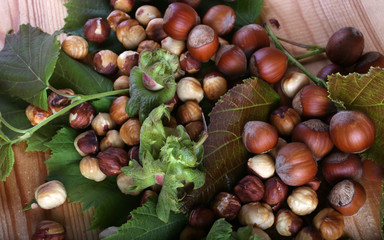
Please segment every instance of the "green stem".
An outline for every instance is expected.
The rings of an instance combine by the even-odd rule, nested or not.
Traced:
[[[15,132],[24,133],[24,134],[12,141],[11,142],[12,144],[15,143],[28,139],[34,133],[42,127],[58,117],[66,113],[71,109],[76,106],[84,102],[93,100],[98,99],[104,97],[116,95],[126,93],[130,90],[126,89],[122,89],[124,90],[118,90],[100,93],[89,95],[76,95],[80,97],[80,99],[75,101],[74,101],[68,106],[62,109],[56,113],[52,115],[37,125],[31,128],[23,130],[15,128],[9,124],[1,117],[0,120],[2,122],[10,129]]]
[[[304,48],[308,50],[321,50],[325,51],[325,47],[318,45],[309,45],[295,42],[281,37],[276,36],[277,39],[298,47]]]
[[[49,89],[53,92],[55,92],[55,93],[64,97],[70,98],[71,99],[76,97],[78,95],[71,95],[67,94],[62,91],[57,89],[50,85],[49,84],[48,89]]]
[[[310,52],[308,52],[299,56],[295,57],[296,60],[301,60],[306,58],[309,57],[325,52],[325,49],[318,49],[314,50]]]
[[[265,27],[266,30],[269,35],[273,41],[276,47],[277,48],[284,52],[287,56],[289,60],[293,63],[311,79],[314,83],[327,89],[328,89],[327,83],[323,80],[317,77],[306,69],[303,65],[290,54],[282,45],[269,26],[269,25],[266,24]]]

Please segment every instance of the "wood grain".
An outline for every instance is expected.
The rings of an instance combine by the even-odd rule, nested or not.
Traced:
[[[290,1],[272,0],[265,0],[263,15],[264,22],[273,17],[280,22],[281,27],[274,30],[277,35],[298,42],[310,44],[326,45],[328,39],[333,32],[344,26],[352,26],[362,31],[365,37],[365,51],[375,50],[384,53],[384,22],[382,15],[384,8],[384,0],[367,1],[361,0],[344,1],[340,0],[295,0]],[[36,225],[40,220],[47,219],[55,220],[62,223],[67,231],[66,239],[97,239],[98,231],[87,231],[93,216],[93,211],[81,212],[80,204],[67,204],[50,211],[39,209],[23,212],[22,208],[33,198],[35,188],[44,182],[47,172],[44,162],[48,157],[48,153],[25,152],[26,145],[23,143],[14,147],[16,160],[14,169],[5,183],[0,183],[0,239],[30,239]],[[27,23],[41,28],[46,32],[51,33],[63,27],[66,10],[63,4],[68,0],[0,0],[0,48],[3,47],[5,34],[11,29],[17,32],[20,24]],[[366,188],[368,195],[367,203],[355,216],[345,218],[346,227],[345,234],[355,239],[362,239],[371,240],[380,239],[379,214],[380,195],[381,191],[380,182],[371,182],[366,179],[361,179],[362,183]],[[318,56],[304,62],[307,68],[316,74],[319,69],[329,61],[323,56]],[[302,49],[285,44],[288,50],[296,55],[303,53]]]

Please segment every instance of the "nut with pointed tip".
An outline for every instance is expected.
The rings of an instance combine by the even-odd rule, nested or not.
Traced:
[[[338,152],[334,152],[326,157],[322,162],[322,169],[323,175],[326,181],[331,184],[335,184],[340,181],[344,179],[351,178],[358,179],[362,176],[363,168],[361,160],[359,156],[354,154]]]
[[[244,52],[248,59],[251,55],[253,53],[257,50],[265,47],[269,47],[270,46],[270,42],[268,34],[265,29],[261,26],[257,24],[250,24],[244,26],[235,32],[235,33],[232,39],[232,44],[233,44],[241,48]]]
[[[248,169],[251,173],[263,179],[265,179],[269,178],[273,176],[275,172],[275,166],[274,159],[268,154],[258,154],[253,157],[248,159],[247,163]]]
[[[275,226],[278,233],[283,236],[292,236],[296,234],[301,228],[303,224],[303,220],[294,213],[291,211],[287,209],[280,209],[276,215],[276,219]]]
[[[28,105],[28,106],[25,111],[25,113],[28,119],[33,126],[37,125],[38,124],[46,119],[52,115],[52,113],[50,110],[46,111],[40,108],[33,105]]]
[[[122,193],[133,196],[137,196],[143,191],[139,190],[135,191],[133,190],[129,190],[130,187],[134,187],[135,186],[134,182],[134,178],[132,176],[128,176],[123,173],[120,173],[117,177],[116,181],[118,187]]]
[[[116,123],[116,124],[121,125],[129,119],[129,117],[127,113],[126,112],[126,105],[129,100],[130,99],[126,96],[121,96],[117,98],[111,103],[109,110],[111,119]]]
[[[141,42],[140,42],[137,49],[137,52],[140,53],[143,51],[153,51],[161,48],[161,45],[153,40],[145,40]]]
[[[303,73],[297,72],[289,72],[281,81],[281,88],[283,92],[287,97],[292,98],[296,95],[299,90],[305,86],[310,84],[310,81],[307,75]]]
[[[50,240],[64,240],[65,238],[65,230],[63,226],[59,223],[54,221],[48,220],[43,220],[38,223],[35,229],[35,231],[31,238],[31,240],[43,240],[41,239]]]
[[[91,123],[94,118],[95,114],[95,110],[93,106],[89,103],[88,102],[84,102],[71,109],[69,116],[69,122],[71,127],[75,129],[83,129],[88,127]]]
[[[148,24],[145,30],[148,37],[153,40],[157,42],[159,42],[161,41],[168,36],[165,32],[163,28],[163,22],[164,22],[163,18],[153,18]]]
[[[285,106],[280,106],[280,107],[276,109],[271,113],[270,118],[270,123],[277,129],[278,133],[284,136],[290,136],[296,125],[300,123],[301,122],[301,118],[299,114],[292,108]]]
[[[320,231],[323,239],[330,240],[337,239],[341,237],[344,231],[344,220],[343,215],[342,215],[335,210],[331,208],[323,208],[313,219],[313,223],[316,229]]]
[[[96,154],[99,150],[99,144],[96,133],[92,130],[88,130],[88,131],[82,133],[77,136],[74,141],[74,145],[78,153],[83,157],[92,154]]]
[[[63,41],[61,45],[62,50],[69,56],[72,58],[77,59],[81,59],[85,58],[88,54],[88,47],[89,49],[88,43],[85,39],[79,36],[71,35],[72,36],[67,36]]]
[[[215,62],[217,69],[221,72],[226,75],[235,76],[241,76],[246,72],[247,66],[247,60],[246,56],[242,50],[237,46],[236,45],[224,44],[225,45],[221,45],[217,52],[215,56]]]
[[[125,143],[126,144],[130,146],[136,145],[140,143],[140,135],[141,125],[138,119],[134,118],[130,118],[121,126],[120,131],[120,135],[122,139]]]
[[[48,106],[52,113],[55,113],[61,110],[72,103],[70,99],[59,94],[55,92],[52,92],[48,97]],[[75,93],[72,89],[66,88],[68,89],[59,89],[60,92],[67,95],[75,95]]]
[[[236,16],[234,10],[230,7],[226,5],[216,5],[212,7],[206,12],[206,13],[203,18],[203,24],[207,25],[213,28],[219,36],[222,36],[227,34],[231,32],[235,25],[236,20]]]
[[[330,113],[333,106],[332,102],[328,97],[328,93],[326,89],[322,87],[315,85],[307,85],[302,88],[295,96],[292,102],[292,106],[302,117],[313,118],[319,117],[323,117]]]
[[[201,24],[196,26],[189,32],[187,42],[187,48],[193,57],[199,61],[203,62],[207,62],[216,52],[218,50],[219,44],[217,33],[210,27],[203,24]]]
[[[130,17],[127,13],[123,12],[125,11],[118,10],[114,10],[108,15],[107,20],[112,30],[116,31],[117,26],[123,21],[131,18]]]
[[[115,81],[113,85],[114,90],[118,90],[127,89],[129,88],[129,77],[125,75],[121,75],[123,76],[118,77]],[[128,96],[128,93],[127,94]]]
[[[242,136],[243,144],[248,151],[255,154],[265,153],[269,151],[277,144],[278,138],[278,134],[275,128],[271,124],[261,121],[250,121],[245,124],[242,132]]]
[[[302,228],[297,235],[296,234],[295,240],[322,240],[321,234],[319,230],[318,230],[312,226],[307,226],[303,228]]]
[[[106,41],[109,37],[111,28],[110,27],[108,23],[103,19],[99,17],[98,18],[94,18],[90,19],[85,23],[84,28],[84,35],[87,40],[91,42],[93,42],[97,44],[100,44]]]
[[[193,101],[200,102],[204,97],[204,92],[202,87],[200,83],[196,78],[192,77],[183,77],[177,84],[176,92],[179,99],[184,102],[189,101]]]
[[[150,5],[141,5],[136,11],[135,15],[135,19],[143,26],[147,26],[150,21],[155,18],[161,18],[161,13],[157,7]]]
[[[112,119],[109,113],[103,113],[99,112],[97,116],[93,119],[91,125],[93,130],[95,131],[98,136],[104,136],[110,130],[115,128],[116,124]]]
[[[96,72],[97,72],[104,75],[111,75],[117,72],[118,69],[117,62],[118,55],[117,54],[110,50],[101,50],[94,55],[93,62],[93,66]]]
[[[135,4],[135,0],[110,0],[110,5],[114,7],[114,9],[120,10],[125,12],[129,12],[133,9]]]
[[[100,142],[100,150],[103,151],[110,147],[120,148],[124,148],[125,147],[125,143],[124,142],[121,138],[119,132],[116,130],[109,130],[106,135]]]
[[[204,76],[203,81],[203,86],[204,94],[206,98],[212,101],[216,101],[217,100],[223,95],[227,92],[228,88],[227,87],[227,81],[224,76],[224,75],[218,72],[212,72]]]
[[[93,180],[97,182],[103,181],[106,177],[106,176],[100,169],[99,164],[99,160],[95,157],[87,156],[81,159],[79,166],[80,170],[80,171],[83,176],[88,179]]]
[[[164,49],[168,50],[170,52],[175,55],[180,56],[181,54],[184,50],[186,45],[185,46],[185,41],[182,41],[174,39],[168,36],[161,41],[161,48]]]
[[[64,186],[61,182],[56,180],[52,180],[41,185],[36,189],[35,194],[35,198],[39,206],[44,209],[52,209],[57,207],[61,205],[66,201],[67,195],[66,190]]]
[[[318,204],[318,198],[316,192],[311,188],[306,186],[302,186],[297,188],[292,191],[291,195],[288,196],[287,201],[288,205],[295,214],[302,216],[307,215],[313,212],[316,208]]]
[[[127,166],[129,160],[128,159],[128,155],[126,151],[120,148],[118,148],[110,147],[104,151],[97,154],[97,158],[99,159],[99,165],[100,169],[105,175],[110,176],[115,176],[121,173],[122,173],[121,168],[125,166]]]
[[[196,142],[200,139],[200,136],[201,134],[204,130],[204,123],[201,121],[194,121],[189,123],[185,126],[185,128],[186,130],[191,139],[192,140]]]
[[[227,220],[234,220],[237,216],[241,208],[241,204],[239,199],[234,195],[226,192],[219,192],[221,193],[217,194],[212,204],[212,210],[214,211],[215,215],[221,218],[225,218]]]
[[[240,224],[245,225],[249,225],[258,227],[262,229],[263,230],[270,228],[274,223],[275,218],[271,208],[268,204],[259,202],[252,202],[242,206],[238,217]]]
[[[197,102],[193,101],[187,101],[177,109],[177,114],[176,119],[177,119],[179,123],[184,125],[190,122],[195,121],[202,121],[202,110]]]
[[[116,30],[116,34],[119,41],[123,44],[125,48],[130,49],[136,49],[141,41],[145,40],[146,36],[146,34],[144,28],[140,25],[139,24],[137,20],[131,19],[130,19],[122,21],[117,27]]]

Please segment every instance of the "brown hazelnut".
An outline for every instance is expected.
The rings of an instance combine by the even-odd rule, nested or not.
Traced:
[[[105,175],[110,176],[115,176],[123,172],[120,169],[128,164],[128,157],[127,152],[120,148],[117,148],[111,147],[106,150],[97,154],[97,158],[99,159],[99,165],[100,169]]]
[[[239,46],[244,52],[248,59],[256,50],[257,50],[264,47],[269,47],[270,43],[269,37],[268,34],[265,29],[261,26],[257,24],[250,24],[244,26],[237,31],[235,33],[232,39],[232,44]]]
[[[148,190],[145,190],[141,197],[140,206],[144,205],[149,199],[150,198],[158,195],[155,191],[147,189]]]
[[[322,240],[321,234],[317,229],[312,226],[309,226],[302,228],[296,236],[295,240]]]
[[[278,140],[277,144],[267,153],[273,157],[273,159],[276,159],[277,154],[280,149],[287,144],[287,141],[282,138],[279,137]]]
[[[117,26],[123,21],[131,18],[130,17],[126,12],[119,10],[115,10],[111,12],[107,18],[107,20],[112,30],[116,31]]]
[[[113,85],[114,90],[128,89],[129,87],[129,77],[124,75],[123,75],[119,77],[115,80],[115,81]]]
[[[281,179],[276,176],[266,180],[264,184],[265,191],[263,199],[265,202],[272,206],[273,210],[275,205],[282,203],[286,200],[288,193],[288,186],[281,181]]]
[[[131,160],[135,160],[139,162],[140,161],[139,156],[139,146],[135,146],[131,147],[128,151],[128,159]]]
[[[227,81],[224,76],[224,75],[218,72],[213,72],[204,76],[203,81],[203,88],[205,97],[210,100],[215,101],[219,99],[220,97],[226,93],[228,89],[227,86]]]
[[[320,211],[313,219],[313,223],[316,229],[320,231],[321,233],[322,238],[328,240],[332,240],[337,239],[341,237],[344,231],[344,219],[342,215],[335,210],[331,208],[325,208]]]
[[[95,43],[100,44],[107,40],[110,34],[110,29],[111,29],[108,23],[103,19],[99,17],[97,18],[90,19],[85,23],[84,28],[84,35],[87,40]]]
[[[280,209],[276,215],[276,220],[275,224],[277,232],[281,235],[284,236],[292,236],[296,234],[301,228],[303,224],[303,220],[291,211],[287,209]]]
[[[290,136],[290,135],[297,124],[299,124],[301,121],[300,115],[292,108],[285,106],[280,106],[280,107],[272,112],[270,118],[270,122],[277,130],[280,135],[286,136]]]
[[[126,105],[129,100],[130,99],[126,96],[120,96],[113,101],[109,109],[110,115],[112,119],[116,124],[121,125],[129,119],[129,117],[126,111]]]
[[[99,164],[99,160],[95,157],[87,156],[81,159],[79,166],[80,170],[80,171],[83,176],[88,179],[93,180],[97,182],[103,181],[106,177],[106,176],[100,169]]]
[[[121,126],[120,131],[120,135],[122,139],[125,143],[126,144],[130,146],[136,145],[140,143],[140,135],[141,125],[138,119],[134,118],[130,118]]]
[[[200,239],[204,239],[204,236],[205,238],[207,234],[205,230],[200,228],[196,228],[188,225],[181,231],[179,238],[179,240],[191,240]]]
[[[110,147],[123,148],[125,147],[125,144],[121,138],[119,132],[116,130],[109,130],[106,135],[100,142],[100,150],[103,151]]]
[[[236,218],[241,207],[241,204],[239,200],[235,195],[228,193],[224,192],[220,192],[220,193],[216,195],[215,199],[213,200],[212,207],[213,210],[217,217],[224,218],[227,220],[233,220]]]
[[[181,69],[187,73],[192,74],[196,73],[196,72],[200,71],[201,67],[201,62],[192,57],[192,56],[188,50],[180,55],[180,65]]]
[[[265,179],[269,178],[273,176],[275,172],[275,166],[274,159],[268,154],[258,154],[251,158],[249,158],[247,163],[248,169],[251,173],[263,179]]]
[[[316,208],[318,204],[318,198],[316,192],[311,188],[306,186],[302,186],[297,188],[292,191],[291,195],[288,196],[287,201],[288,205],[293,212],[298,215],[302,216],[307,215],[313,212]]]
[[[135,4],[135,0],[110,0],[110,5],[114,7],[114,9],[120,10],[125,12],[129,12],[133,9]]]
[[[145,40],[141,42],[140,42],[137,49],[137,52],[140,53],[143,51],[151,51],[162,48],[161,47],[160,44],[156,42],[153,40]]]
[[[59,223],[54,221],[48,220],[43,220],[38,223],[32,236],[31,240],[39,240],[43,239],[50,240],[64,240],[65,238],[65,230],[63,226]]]
[[[75,129],[83,129],[89,126],[94,118],[95,113],[95,109],[94,108],[91,104],[87,102],[84,102],[71,109],[69,116],[69,122],[71,127]]]
[[[189,215],[188,222],[190,226],[198,228],[207,228],[211,227],[213,223],[215,218],[213,210],[204,206],[200,205],[201,206],[198,206],[191,211]]]
[[[359,156],[355,154],[338,152],[334,152],[326,157],[322,162],[322,169],[323,175],[326,181],[331,184],[335,184],[340,181],[344,179],[350,178],[359,179],[362,175],[363,169],[361,160]]]
[[[197,9],[200,4],[201,0],[169,0],[169,2],[181,2],[187,4],[192,7],[192,8]]]
[[[384,66],[384,57],[381,53],[374,51],[370,51],[372,52],[368,52],[361,56],[356,63],[355,68],[355,72],[357,72],[363,74],[368,73],[370,67],[378,67],[383,68]]]
[[[120,173],[117,178],[116,180],[118,188],[119,188],[122,193],[127,194],[133,196],[137,196],[143,191],[139,190],[135,191],[136,190],[129,190],[130,188],[135,187],[134,180],[135,179],[131,176],[128,176],[123,173]]]
[[[91,124],[92,128],[96,133],[97,135],[102,136],[106,135],[106,133],[110,130],[115,128],[116,124],[112,119],[109,113],[101,113],[101,112],[92,120]]]
[[[49,108],[53,114],[61,110],[67,106],[71,104],[71,100],[68,98],[58,94],[59,93],[52,92],[48,97],[48,102]],[[60,92],[67,95],[75,95],[74,91],[71,89],[59,89]]]
[[[199,102],[204,98],[204,92],[202,87],[200,83],[196,78],[192,77],[183,77],[177,84],[176,92],[179,99],[184,102],[192,100]]]
[[[184,125],[190,122],[195,121],[202,121],[202,111],[198,103],[194,101],[187,101],[177,109],[177,116],[178,122]]]
[[[216,66],[219,71],[226,75],[235,76],[240,76],[244,74],[246,72],[247,68],[247,59],[245,54],[244,53],[238,46],[234,45],[228,45],[230,44],[226,45],[221,45],[217,52],[216,51],[215,62]]]
[[[244,147],[250,152],[256,154],[265,153],[269,151],[277,144],[278,138],[278,134],[276,129],[271,124],[261,121],[248,121],[243,128],[242,135],[242,139]],[[259,140],[262,139],[262,141]]]
[[[116,30],[116,34],[119,41],[123,44],[125,48],[130,49],[136,49],[140,42],[146,39],[146,34],[144,28],[138,24],[137,20],[129,19],[124,21],[123,21],[117,26]]]
[[[200,138],[201,133],[204,131],[204,123],[201,121],[193,121],[195,122],[191,122],[186,125],[185,128],[188,134],[193,141],[197,142]]]
[[[204,62],[209,61],[211,57],[215,54],[219,46],[219,43],[217,34],[211,27],[201,24],[196,26],[189,32],[187,42],[187,48],[193,57],[199,61]]]
[[[328,199],[331,206],[345,216],[351,216],[358,212],[364,204],[366,200],[366,193],[364,187],[359,183],[353,180],[346,179],[336,184],[332,189],[329,194]]]
[[[330,112],[332,108],[332,103],[328,96],[329,95],[326,89],[320,86],[314,85],[307,85],[302,88],[295,96],[292,102],[292,107],[303,117],[311,118],[322,117],[326,116]]]
[[[62,50],[69,56],[72,58],[77,59],[81,59],[85,58],[88,54],[88,47],[89,49],[88,43],[85,39],[79,36],[71,35],[72,36],[67,36],[63,41],[61,45]]]
[[[82,156],[84,156],[92,154],[96,154],[99,150],[99,143],[95,131],[91,130],[79,134],[74,141],[74,145],[78,153]]]
[[[235,195],[239,198],[242,203],[256,202],[262,199],[264,195],[264,186],[262,182],[258,177],[251,175],[247,175],[239,181],[237,185],[234,187],[234,191]]]
[[[249,225],[258,227],[262,229],[263,230],[270,228],[274,223],[274,215],[271,208],[268,204],[259,202],[252,202],[242,206],[238,217],[240,224],[245,225]]]
[[[324,80],[324,81],[328,81],[328,76],[336,73],[340,73],[342,75],[348,75],[348,71],[343,67],[336,64],[331,63],[331,64],[326,65],[322,68],[321,68],[317,74],[317,78],[318,77]]]
[[[184,51],[185,47],[185,42],[183,41],[177,40],[172,38],[168,36],[161,41],[161,48],[167,50],[173,54],[178,56]]]
[[[381,182],[384,178],[384,167],[373,161],[373,160],[365,159],[363,161],[363,177],[371,181],[376,182],[380,181]]]
[[[171,118],[164,118],[163,117],[162,122],[164,126],[164,127],[175,128],[179,125],[178,124],[176,118],[172,116],[169,117]],[[187,132],[192,140],[194,139],[191,137],[199,137],[194,135],[195,134],[199,134],[198,132],[200,127],[199,126],[198,124],[195,124],[200,121],[195,121],[197,122],[190,122],[192,123],[188,130],[187,128],[186,129]],[[185,126],[186,127],[188,124]]]
[[[148,37],[153,40],[157,42],[159,42],[161,41],[168,36],[165,32],[163,28],[163,18],[153,18],[148,24],[145,30]]]
[[[203,24],[207,25],[213,28],[219,36],[222,36],[227,34],[231,32],[235,25],[236,20],[236,16],[234,11],[230,6],[224,5],[216,5],[212,7],[206,12],[206,13],[203,18]]]
[[[307,75],[303,73],[297,72],[291,72],[287,74],[286,74],[282,80],[280,82],[282,91],[287,97],[292,98],[297,94],[297,92],[305,86],[310,84],[310,81]]]
[[[154,6],[150,5],[142,5],[136,10],[135,17],[142,26],[147,26],[147,25],[152,19],[161,17],[161,13],[159,10],[159,9]]]
[[[101,74],[106,75],[111,75],[117,72],[118,69],[117,62],[118,55],[115,53],[109,50],[102,50],[98,52],[94,56],[93,60],[93,64],[95,71]]]
[[[34,126],[45,120],[52,115],[52,112],[50,110],[46,111],[38,107],[31,105],[30,105],[26,108],[25,113],[28,119],[31,123]]]

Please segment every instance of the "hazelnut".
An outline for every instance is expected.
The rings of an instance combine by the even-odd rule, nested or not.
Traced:
[[[119,77],[115,80],[115,81],[113,85],[114,90],[128,89],[129,87],[129,77],[124,75],[123,75]]]
[[[138,24],[137,20],[129,19],[124,21],[123,21],[117,26],[116,30],[116,34],[119,41],[123,44],[125,48],[130,49],[136,49],[140,42],[146,39],[146,34],[144,28]]]
[[[187,4],[192,7],[192,8],[197,9],[200,4],[201,0],[169,0],[169,2],[181,2]]]
[[[120,10],[125,12],[129,12],[133,9],[135,4],[135,0],[110,0],[110,5],[114,7],[114,9]]]
[[[117,72],[118,69],[117,62],[118,55],[115,53],[109,50],[103,50],[96,53],[93,59],[93,64],[95,71],[101,74],[107,75],[111,75]]]
[[[219,43],[217,33],[210,27],[206,25],[201,24],[194,27],[188,34],[187,47],[188,50],[194,58],[201,62],[205,62],[209,61],[211,57],[215,54],[219,46]]]
[[[200,138],[201,133],[204,131],[204,123],[201,121],[193,121],[195,122],[191,122],[186,125],[185,128],[188,134],[193,141],[197,142]],[[176,119],[172,117],[171,117],[175,122],[176,120]]]
[[[123,21],[131,18],[130,17],[126,12],[119,10],[115,10],[111,12],[107,18],[107,20],[112,30],[116,31],[117,26]]]
[[[242,206],[238,217],[240,224],[245,225],[249,225],[258,227],[264,230],[269,228],[273,225],[274,221],[274,215],[271,208],[268,204],[264,203],[256,202],[252,202]]]
[[[241,207],[241,204],[239,200],[235,195],[228,193],[224,192],[220,192],[220,193],[216,195],[215,199],[213,200],[212,207],[213,210],[217,217],[224,218],[227,220],[233,220],[236,218]]]
[[[200,83],[196,78],[190,77],[183,77],[177,84],[176,92],[179,99],[184,102],[191,100],[193,100],[197,102],[200,102],[204,97],[204,92],[202,87]]]
[[[112,119],[109,113],[101,113],[101,112],[92,120],[91,124],[92,128],[96,133],[96,134],[100,136],[104,136],[109,130],[115,128],[116,124],[115,123]]]
[[[128,159],[131,160],[135,160],[139,162],[140,162],[139,155],[139,146],[135,146],[131,147],[128,151]]]
[[[63,226],[59,223],[54,221],[48,220],[43,220],[38,223],[32,236],[31,240],[39,240],[43,239],[50,240],[64,240],[65,238],[65,230]]]
[[[161,13],[157,7],[150,5],[142,5],[136,10],[135,17],[141,25],[146,26],[147,26],[150,21],[155,18],[159,18],[161,17]]]
[[[247,175],[239,181],[237,185],[234,187],[234,191],[235,195],[239,198],[242,203],[256,202],[262,199],[264,195],[264,186],[262,182],[258,177],[251,175]]]
[[[287,141],[282,138],[279,137],[278,140],[277,144],[267,153],[273,157],[273,159],[276,159],[277,154],[280,149],[287,144]]]
[[[83,157],[92,154],[96,154],[99,150],[99,145],[96,133],[92,130],[90,130],[80,134],[76,137],[74,141],[74,145],[78,153]]]
[[[361,160],[359,156],[354,154],[338,152],[334,152],[326,157],[322,162],[322,169],[323,175],[326,181],[331,184],[335,184],[340,181],[347,178],[352,178],[359,179],[362,175],[363,169]]]
[[[127,165],[128,163],[128,156],[127,152],[120,148],[118,148],[110,147],[104,151],[97,154],[97,158],[99,159],[99,165],[100,169],[105,175],[109,176],[113,176],[117,175],[121,173],[121,168]]]
[[[79,165],[80,171],[83,176],[88,179],[93,180],[97,182],[103,181],[106,177],[106,176],[100,169],[99,165],[99,161],[97,158],[89,156],[85,156],[87,157],[82,158]]]
[[[187,132],[191,139],[191,140],[196,141],[199,139],[200,133],[202,132],[201,127],[200,121],[196,121],[190,123],[185,126]],[[175,128],[179,125],[178,124],[176,118],[172,116],[169,117],[171,118],[163,118],[162,121],[164,127]],[[188,125],[188,129],[187,127]],[[196,138],[197,140],[195,140]],[[204,126],[203,127],[204,129]]]
[[[269,178],[273,176],[275,171],[275,165],[274,160],[270,155],[266,154],[260,154],[248,159],[247,163],[248,169],[251,173],[263,179],[265,179]]]
[[[110,106],[109,110],[111,118],[116,124],[120,125],[127,121],[129,118],[129,117],[126,111],[126,105],[129,100],[130,99],[126,96],[120,96],[114,100]]]
[[[317,78],[318,77],[324,80],[324,81],[328,81],[328,76],[336,73],[340,73],[342,75],[347,75],[348,73],[348,71],[344,68],[343,67],[336,64],[331,63],[331,64],[326,65],[322,68],[321,68],[317,74]]]
[[[88,47],[89,49],[88,43],[85,39],[79,36],[71,35],[72,36],[67,36],[63,41],[61,45],[62,50],[69,56],[74,59],[81,59],[85,58],[88,54]]]
[[[137,49],[137,52],[140,53],[143,51],[152,51],[158,49],[162,48],[161,47],[160,44],[152,40],[145,40],[141,42],[140,42]]]
[[[264,47],[269,47],[270,43],[269,37],[268,34],[265,29],[261,26],[257,24],[250,24],[244,26],[237,31],[235,33],[232,39],[232,44],[233,44],[241,48],[244,52],[248,59],[251,55],[253,53],[257,50]]]
[[[222,36],[227,34],[231,32],[235,25],[236,20],[236,16],[234,10],[230,7],[226,5],[216,5],[212,7],[206,12],[206,13],[203,18],[203,24],[207,25],[213,28],[219,36]]]
[[[277,232],[281,235],[284,236],[292,236],[296,234],[301,228],[303,224],[303,220],[291,211],[287,209],[280,209],[276,215],[276,221],[275,223]]]
[[[331,208],[325,208],[320,211],[313,219],[313,223],[316,229],[320,231],[323,239],[330,240],[337,239],[341,237],[344,231],[344,219],[342,215],[335,210]]]
[[[200,239],[204,239],[204,236],[205,238],[207,234],[205,230],[200,228],[196,228],[188,225],[181,231],[179,238],[177,239],[182,240],[189,240]]]
[[[316,192],[311,188],[306,186],[302,186],[297,188],[293,190],[290,196],[288,196],[287,201],[288,205],[295,214],[302,216],[307,215],[313,212],[316,208],[318,204],[318,198]]]
[[[75,129],[83,129],[88,127],[91,123],[94,117],[95,111],[94,107],[89,103],[88,102],[84,102],[71,109],[69,116],[69,122],[71,127]]]
[[[103,151],[110,147],[123,148],[126,146],[120,136],[119,132],[116,130],[109,130],[104,138],[101,140],[100,145],[100,150]]]
[[[66,97],[65,97],[54,92],[52,92],[48,97],[48,102],[49,108],[53,114],[61,110],[67,106],[71,104],[71,100]],[[75,95],[74,91],[71,89],[59,89],[60,92],[67,95]]]
[[[326,89],[322,87],[315,85],[306,85],[297,93],[292,101],[292,107],[303,117],[311,118],[322,117],[326,116],[330,112],[332,108],[332,103],[328,96],[329,95]]]
[[[116,182],[117,180],[117,185],[121,192],[128,195],[135,196],[137,196],[143,191],[139,190],[140,191],[128,190],[131,188],[135,187],[134,180],[134,178],[130,176],[125,175],[124,173],[120,173],[117,177]]]
[[[381,182],[384,178],[384,167],[373,161],[374,160],[365,159],[363,161],[363,174],[364,178],[369,180],[373,182],[377,182],[379,181]]]
[[[90,19],[85,23],[84,28],[84,35],[87,40],[91,42],[93,42],[97,44],[100,44],[107,40],[110,34],[110,29],[111,29],[109,25],[106,21],[99,17],[97,18]]]
[[[167,37],[167,35],[164,30],[163,27],[163,18],[153,18],[148,24],[145,30],[148,37],[153,40],[157,42],[159,42],[165,38]]]
[[[307,184],[306,182],[306,186],[312,187],[311,188],[315,191],[317,191],[319,188],[321,184],[321,180],[316,177],[310,181]]]
[[[120,135],[122,139],[125,143],[126,144],[130,146],[136,145],[140,143],[140,135],[141,125],[138,119],[134,118],[130,118],[121,126],[120,131]]]
[[[167,50],[173,54],[178,56],[184,51],[185,47],[185,42],[183,41],[177,40],[172,38],[168,36],[162,40],[161,41],[161,48]]]
[[[298,91],[302,89],[305,86],[310,84],[310,81],[306,74],[298,72],[291,72],[287,74],[286,74],[282,80],[280,82],[282,91],[287,97],[292,98],[296,95]]]
[[[184,125],[190,122],[195,121],[202,121],[202,111],[198,103],[194,101],[187,101],[177,109],[177,116],[178,122]]]
[[[148,190],[145,190],[141,197],[140,206],[144,205],[149,199],[150,198],[158,195],[155,191],[147,189]]]
[[[204,76],[203,81],[203,88],[205,97],[210,100],[215,101],[219,99],[220,97],[226,93],[228,89],[227,86],[227,81],[224,76],[224,75],[218,72],[213,72]]]
[[[275,205],[279,205],[285,201],[287,197],[288,193],[288,186],[281,181],[281,179],[276,176],[271,178],[270,178],[265,181],[264,186],[265,191],[263,199],[265,202],[272,206],[272,209],[275,210]]]
[[[191,211],[189,215],[188,222],[190,226],[198,228],[207,228],[211,227],[213,223],[215,218],[213,210],[204,206],[200,205],[201,206],[198,206]]]
[[[34,126],[40,123],[45,120],[52,115],[52,112],[50,110],[46,111],[40,108],[33,105],[30,105],[26,108],[25,113],[28,119],[31,123]]]
[[[252,236],[256,236],[257,238],[255,239],[266,240],[271,240],[270,236],[264,231],[261,229],[257,227],[253,227],[252,230]]]
[[[363,74],[368,73],[370,67],[378,67],[383,68],[384,66],[384,57],[381,53],[374,51],[370,51],[372,52],[368,52],[361,56],[356,63],[355,68],[355,72],[357,72]]]
[[[309,226],[302,228],[296,236],[295,240],[322,240],[321,234],[317,229],[312,226]]]
[[[364,204],[366,200],[366,193],[364,187],[359,183],[353,180],[346,179],[336,184],[332,189],[329,194],[328,199],[331,206],[345,216],[351,216],[358,212]]]
[[[56,180],[52,180],[41,185],[36,189],[35,194],[35,198],[39,206],[44,209],[52,209],[57,207],[61,205],[66,201],[67,195],[64,185],[60,182]]]
[[[285,106],[280,106],[280,107],[272,112],[270,116],[270,122],[277,130],[280,135],[286,136],[290,136],[290,135],[297,124],[301,122],[301,119],[299,114],[292,108]]]
[[[187,73],[192,74],[196,73],[196,72],[200,71],[201,67],[201,62],[192,57],[192,56],[188,50],[180,55],[180,65],[181,69]]]
[[[265,153],[271,150],[277,143],[278,139],[278,135],[277,131],[271,124],[261,121],[249,121],[243,126],[242,137],[243,144],[248,151],[255,154]]]

